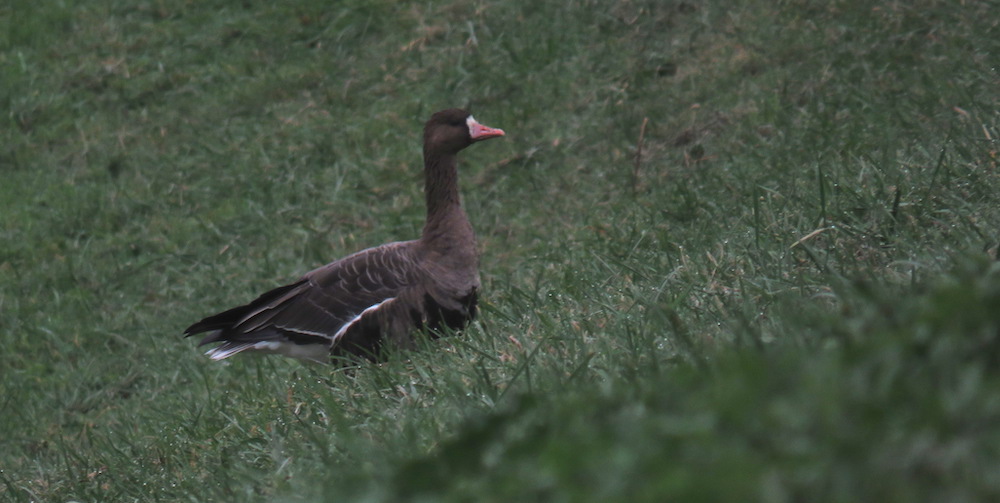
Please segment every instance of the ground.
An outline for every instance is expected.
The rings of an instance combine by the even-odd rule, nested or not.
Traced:
[[[340,2],[16,1],[0,9],[0,308],[0,499],[12,501],[612,501],[986,501],[1000,494],[1000,345],[998,137],[1000,133],[1000,26],[993,2],[719,2],[615,1]],[[423,223],[419,133],[430,112],[462,106],[508,135],[462,152],[461,181],[466,208],[480,239],[484,296],[480,321],[460,336],[422,342],[420,349],[347,370],[254,356],[213,363],[180,334],[190,323],[358,249],[417,236]]]

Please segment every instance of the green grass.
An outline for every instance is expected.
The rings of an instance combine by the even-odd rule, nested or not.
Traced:
[[[1000,171],[1000,33],[995,2],[680,2],[658,1],[227,2],[15,1],[0,8],[0,467],[0,499],[7,501],[987,501],[1000,497]],[[431,111],[469,105],[483,123],[506,129],[508,137],[464,152],[462,181],[465,203],[480,237],[485,298],[481,321],[461,336],[425,343],[423,349],[346,371],[272,358],[236,358],[222,365],[208,360],[180,333],[188,324],[355,249],[419,235],[423,214],[419,164],[420,126]]]

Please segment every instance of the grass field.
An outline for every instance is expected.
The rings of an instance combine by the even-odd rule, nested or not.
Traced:
[[[838,501],[996,501],[1000,495],[1000,21],[997,1],[833,2],[548,1],[544,0],[279,2],[11,0],[0,10],[0,501]],[[481,241],[484,295],[481,319],[462,336],[424,342],[422,349],[346,370],[252,356],[215,364],[179,334],[188,324],[359,248],[417,236],[423,223],[419,131],[430,112],[452,106],[470,106],[479,120],[509,134],[464,152],[461,177],[465,204]]]

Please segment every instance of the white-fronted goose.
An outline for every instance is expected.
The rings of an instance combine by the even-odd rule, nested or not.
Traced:
[[[206,353],[213,359],[220,360],[245,351],[274,353],[311,361],[329,362],[331,356],[356,355],[377,359],[383,344],[413,348],[412,334],[419,329],[461,329],[475,316],[479,285],[478,260],[474,232],[459,200],[456,160],[458,152],[475,142],[504,135],[504,131],[480,125],[466,110],[450,109],[433,114],[424,127],[423,149],[427,214],[421,237],[417,240],[391,243],[358,252],[307,273],[296,282],[268,291],[251,302],[203,319],[184,330],[186,336],[209,331],[199,345],[222,342]]]

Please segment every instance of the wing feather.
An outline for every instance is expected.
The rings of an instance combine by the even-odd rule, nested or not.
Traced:
[[[225,342],[210,352],[213,358],[221,359],[246,350],[270,350],[269,344],[287,339],[297,344],[321,344],[329,348],[335,344],[359,321],[392,304],[402,293],[418,284],[422,274],[413,251],[413,242],[399,242],[364,250],[309,272],[296,282],[267,292],[248,304],[225,311],[194,324],[184,332],[188,335],[213,330],[201,343]]]

